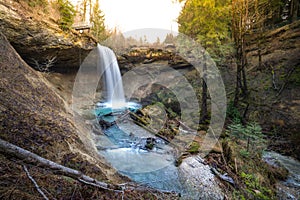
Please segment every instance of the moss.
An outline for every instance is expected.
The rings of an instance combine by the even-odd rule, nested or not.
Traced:
[[[30,7],[39,7],[37,6],[45,8],[48,4],[48,1],[46,0],[26,0],[26,1]]]
[[[295,86],[300,86],[300,67],[298,67],[300,66],[296,67],[294,71],[290,77],[290,80],[289,81]]]
[[[199,152],[200,144],[197,142],[193,141],[193,143],[192,141],[187,150],[187,152],[188,152],[192,154],[195,154]]]
[[[248,174],[243,172],[242,171],[240,175],[244,182],[246,186],[247,186],[246,191],[254,197],[254,199],[260,199],[265,200],[272,199],[273,195],[274,197],[273,191],[268,188],[262,185],[258,178],[254,175],[252,174]]]

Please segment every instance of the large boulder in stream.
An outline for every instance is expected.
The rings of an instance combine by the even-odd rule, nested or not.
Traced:
[[[220,200],[224,200],[224,194],[221,189],[218,183],[217,179],[210,169],[210,165],[205,165],[202,159],[198,156],[193,156],[184,159],[179,167],[179,175],[182,179],[182,181],[187,192],[187,196],[183,195],[182,199],[201,199]]]

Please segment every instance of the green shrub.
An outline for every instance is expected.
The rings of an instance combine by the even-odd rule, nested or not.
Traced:
[[[194,142],[191,142],[187,150],[187,152],[192,153],[190,154],[195,154],[199,152],[199,150],[200,146],[198,142],[192,141]]]
[[[74,8],[70,3],[68,0],[57,0],[58,7],[60,14],[59,24],[61,29],[65,30],[69,30],[73,24],[74,22],[74,18],[76,14],[76,12]]]
[[[48,5],[48,1],[44,0],[26,0],[26,1],[30,7],[35,7],[39,6],[44,8]]]
[[[234,106],[233,101],[231,101],[228,106],[227,109],[227,116],[233,120],[234,122],[239,123],[242,121],[242,118],[240,113],[238,109]]]
[[[243,125],[239,122],[234,122],[228,126],[228,128],[227,132],[230,136],[236,140],[245,141],[247,144],[246,149],[241,152],[240,152],[242,156],[246,157],[248,156],[246,152],[252,152],[250,153],[258,152],[258,153],[262,151],[264,147],[265,141],[263,133],[262,135],[262,130],[260,125],[254,122],[249,123],[245,126]]]
[[[247,187],[246,191],[254,198],[252,199],[258,199],[265,200],[272,199],[272,191],[261,184],[259,180],[256,176],[252,174],[248,174],[243,172],[241,172],[240,176]]]

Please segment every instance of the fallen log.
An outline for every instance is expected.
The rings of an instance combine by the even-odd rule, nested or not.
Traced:
[[[9,155],[19,159],[26,163],[35,164],[41,167],[47,168],[47,169],[52,171],[53,174],[59,175],[63,175],[71,178],[77,180],[82,183],[88,185],[98,188],[115,192],[122,194],[122,199],[125,192],[134,190],[138,191],[154,193],[160,194],[173,195],[173,197],[178,197],[178,194],[171,191],[158,190],[142,184],[141,185],[134,183],[125,183],[116,185],[114,184],[110,184],[103,182],[99,181],[88,176],[79,171],[69,168],[54,162],[39,156],[38,155],[24,149],[1,139],[0,140],[0,153],[4,154],[5,156]],[[38,188],[36,184],[35,183],[35,187]],[[24,170],[28,168],[23,168]],[[44,199],[48,199],[44,197]]]
[[[11,155],[25,162],[29,163],[33,163],[37,164],[42,167],[45,167],[49,169],[55,174],[63,175],[77,180],[86,184],[92,185],[99,188],[107,190],[109,190],[117,192],[123,192],[123,190],[120,186],[106,183],[97,180],[88,176],[77,170],[69,168],[49,160],[39,156],[29,151],[8,142],[1,139],[0,140],[0,152],[5,153],[5,155]]]

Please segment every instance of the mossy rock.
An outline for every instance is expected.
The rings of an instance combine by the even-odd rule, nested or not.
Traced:
[[[200,153],[199,152],[200,144],[198,142],[194,141],[192,142],[191,142],[187,150],[187,152],[191,153],[192,154]]]
[[[227,162],[234,162],[234,158],[236,157],[236,152],[235,154],[234,148],[232,142],[228,141],[229,140],[224,140],[222,143],[222,147],[224,155],[225,158]]]

